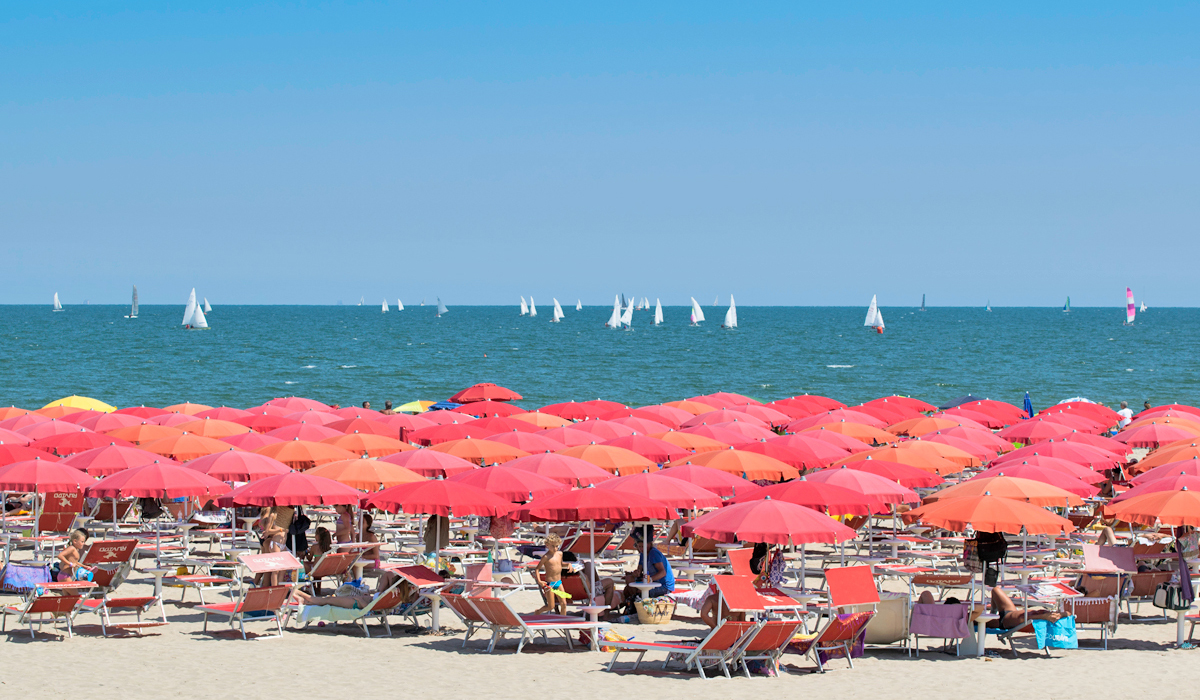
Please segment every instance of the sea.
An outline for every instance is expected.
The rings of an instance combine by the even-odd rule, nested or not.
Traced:
[[[1200,404],[1200,309],[1150,308],[1127,327],[1122,308],[992,308],[881,308],[888,327],[883,335],[863,326],[864,307],[738,307],[738,328],[721,329],[726,307],[705,307],[706,322],[689,325],[689,307],[664,307],[665,323],[654,327],[652,310],[634,311],[631,331],[605,328],[612,307],[565,308],[566,318],[553,324],[548,306],[536,317],[520,316],[517,306],[453,306],[439,318],[433,305],[382,313],[379,306],[217,306],[208,316],[209,330],[182,329],[183,306],[141,306],[138,319],[125,319],[129,306],[75,305],[54,313],[49,306],[0,306],[0,404],[35,408],[72,393],[93,397],[118,406],[193,403],[247,407],[281,396],[299,395],[342,406],[443,399],[474,382],[495,382],[523,395],[518,404],[531,409],[554,402],[602,398],[639,406],[719,391],[737,392],[765,401],[806,393],[828,395],[850,405],[896,393],[940,404],[966,394],[1019,404],[1028,391],[1036,408],[1078,396],[1112,406],[1125,399],[1136,411],[1144,402]]]

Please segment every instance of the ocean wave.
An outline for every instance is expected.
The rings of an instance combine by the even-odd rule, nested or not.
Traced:
[[[316,368],[316,366],[314,365],[306,365],[301,368],[308,369]]]
[[[285,381],[284,384],[287,385],[292,385],[297,383],[298,382],[290,381]]]
[[[339,367],[343,369],[348,369],[355,368],[358,366],[356,365],[340,365]]]

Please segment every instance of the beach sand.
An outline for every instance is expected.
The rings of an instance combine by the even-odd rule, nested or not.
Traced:
[[[463,649],[463,628],[448,609],[442,613],[445,636],[405,633],[406,623],[393,618],[394,637],[363,638],[360,628],[347,625],[286,631],[283,638],[246,640],[215,619],[205,635],[194,602],[178,606],[179,588],[166,592],[169,626],[151,630],[143,637],[101,637],[94,613],[80,613],[73,640],[51,626],[33,642],[24,629],[0,637],[0,697],[170,698],[399,696],[509,698],[683,698],[725,700],[732,694],[803,693],[816,697],[884,697],[1081,698],[1126,697],[1155,688],[1183,698],[1200,686],[1200,650],[1174,650],[1175,623],[1146,621],[1158,610],[1144,604],[1133,624],[1121,624],[1107,651],[1099,649],[1096,631],[1081,631],[1081,650],[1052,650],[1050,659],[1032,647],[1032,637],[1018,638],[1018,659],[1008,652],[983,658],[959,658],[932,650],[941,640],[923,640],[921,658],[910,658],[899,648],[871,650],[850,669],[844,660],[832,660],[825,674],[809,674],[810,661],[793,654],[784,655],[790,672],[778,678],[761,677],[701,680],[693,673],[658,669],[654,653],[637,673],[605,671],[610,653],[567,650],[561,639],[529,645],[521,655],[514,654],[515,639],[510,638],[493,655],[486,654],[487,635],[478,635]],[[691,609],[681,607],[673,623],[661,626],[617,625],[618,632],[641,639],[698,638],[705,629]],[[532,611],[540,604],[536,592],[519,592],[512,597],[518,611]],[[151,577],[135,572],[121,593],[150,592]],[[268,633],[268,623],[250,623],[251,632]],[[629,669],[633,656],[625,655],[619,668]],[[989,639],[989,649],[1000,649],[998,641]]]

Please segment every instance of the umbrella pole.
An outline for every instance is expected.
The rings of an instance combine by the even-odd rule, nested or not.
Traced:
[[[595,520],[589,520],[590,539],[591,565],[589,579],[589,589],[590,605],[595,603],[596,562],[595,541]]]
[[[801,592],[805,591],[807,574],[806,569],[806,543],[801,543],[801,571],[800,588]]]

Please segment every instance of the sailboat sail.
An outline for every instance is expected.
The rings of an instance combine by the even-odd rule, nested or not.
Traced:
[[[437,312],[436,316],[439,317],[444,314],[448,313],[448,309],[439,298],[438,296],[437,301]]]
[[[203,300],[203,310],[205,314],[211,313],[212,309],[206,297]]]
[[[620,319],[620,323],[627,329],[631,328],[633,311],[634,311],[634,304],[632,299],[626,307]]]
[[[362,306],[364,304],[365,300],[365,296],[361,296],[363,297],[360,297],[360,301],[358,304],[358,306]]]
[[[138,318],[138,295],[136,285],[134,285],[133,288],[132,295],[131,312],[128,318]]]
[[[627,301],[625,295],[621,293],[619,302],[622,309],[627,305]]]
[[[582,305],[581,300],[577,299],[576,311],[577,310],[578,311],[582,310],[583,306]]]
[[[1070,297],[1068,296],[1064,305],[1063,309],[1062,309],[1064,313],[1069,313],[1071,309],[1070,308]]]
[[[181,325],[188,326],[190,323],[195,313],[197,306],[195,289],[193,288],[190,293],[185,306],[185,311]]]
[[[187,326],[191,329],[206,329],[209,327],[206,320],[202,307],[200,305],[196,305],[192,316]]]
[[[990,300],[986,303],[985,307],[985,311],[989,312],[993,311],[992,310],[990,306]]]
[[[691,298],[692,304],[691,321],[692,325],[696,325],[704,321],[705,319],[702,309],[694,297]]]
[[[555,297],[553,300],[553,315],[552,322],[560,322],[564,315],[563,311],[559,303]]]
[[[922,296],[922,303],[920,309],[923,313],[926,309],[926,296],[924,293]]]
[[[1135,319],[1136,313],[1134,298],[1131,288],[1127,287],[1126,293],[1127,307],[1127,313],[1126,324],[1133,324]]]
[[[873,327],[881,330],[884,326],[882,315],[877,304],[877,296],[873,294],[867,313],[864,324],[867,327]]]
[[[519,315],[523,316],[528,314],[528,308],[525,300],[523,296],[520,299],[520,311]]]
[[[57,292],[55,291],[53,301],[53,311],[62,311],[63,308],[60,302],[59,297]]]
[[[724,328],[730,329],[737,328],[737,314],[736,307],[733,295],[731,294],[730,306],[725,316],[724,322],[722,326]]]
[[[537,312],[533,297],[531,295],[529,303],[529,317],[537,317]]]
[[[396,305],[397,307],[397,311],[403,311],[404,307],[401,300],[398,297]]]
[[[1147,307],[1144,301],[1140,304],[1139,312],[1144,313],[1147,309]]]
[[[386,299],[384,299],[382,303],[382,311],[383,313],[387,313],[389,311],[389,307]]]
[[[621,315],[621,299],[615,295],[614,298],[614,305],[612,313],[609,320],[605,324],[606,327],[613,328],[619,327]]]
[[[663,321],[663,317],[660,299],[656,298],[655,310],[654,319],[654,325],[660,325]]]

